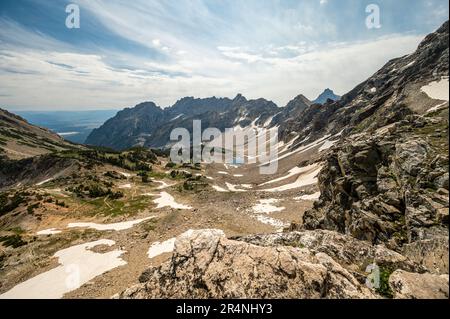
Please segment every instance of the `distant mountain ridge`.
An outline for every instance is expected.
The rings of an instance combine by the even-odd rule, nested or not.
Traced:
[[[181,127],[192,130],[193,120],[201,120],[204,128],[215,127],[222,130],[240,125],[246,126],[253,122],[257,125],[262,125],[280,111],[275,103],[264,99],[248,100],[239,93],[234,99],[213,97],[203,99],[188,97],[179,100],[171,107],[163,109],[152,102],[141,103],[133,108],[128,108],[118,112],[116,116],[108,120],[99,128],[93,130],[86,140],[86,144],[109,147],[121,150],[136,146],[142,146],[156,148],[162,148],[167,147],[170,141],[170,133],[174,128]]]

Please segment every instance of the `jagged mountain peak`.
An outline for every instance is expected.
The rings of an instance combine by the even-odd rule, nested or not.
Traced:
[[[313,102],[313,103],[318,104],[323,104],[327,102],[328,102],[328,100],[334,101],[338,101],[340,98],[340,96],[336,95],[333,90],[329,89],[331,88],[326,88]]]
[[[236,104],[240,104],[248,102],[248,100],[240,93],[239,92],[233,100],[233,103]]]

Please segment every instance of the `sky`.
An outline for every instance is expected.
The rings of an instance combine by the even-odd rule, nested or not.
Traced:
[[[448,0],[193,0],[52,0],[0,0],[0,106],[12,110],[72,110],[117,109],[133,106],[144,101],[152,101],[162,107],[170,106],[183,97],[233,97],[240,93],[249,98],[266,98],[282,106],[300,93],[313,100],[326,88],[332,88],[338,94],[344,94],[374,73],[389,60],[413,52],[422,39],[449,18]],[[66,28],[66,6],[74,3],[80,8],[80,28]],[[380,28],[368,28],[366,7],[371,4],[378,4],[380,15]]]

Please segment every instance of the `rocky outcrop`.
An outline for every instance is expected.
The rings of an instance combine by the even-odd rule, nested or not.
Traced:
[[[325,252],[314,251],[307,248],[286,245],[262,246],[240,241],[227,239],[220,230],[198,230],[185,233],[177,238],[171,260],[158,267],[149,269],[140,278],[141,284],[128,289],[116,297],[121,298],[309,298],[377,298],[376,294],[355,278],[352,273]]]
[[[434,120],[411,116],[407,120],[382,128],[371,134],[362,133],[346,139],[327,156],[325,167],[319,175],[319,184],[322,195],[319,201],[312,210],[307,212],[304,217],[304,228],[309,229],[323,228],[349,234],[359,239],[368,241],[374,244],[384,243],[390,248],[401,252],[401,246],[420,240],[439,238],[448,238],[448,157],[421,132],[435,129],[439,124],[435,124]]]
[[[324,228],[350,234],[359,239],[375,243],[386,243],[390,248],[399,250],[403,244],[447,235],[448,215],[448,157],[433,146],[419,130],[410,129],[419,122],[413,117],[409,120],[379,130],[373,134],[359,134],[347,139],[327,157],[326,164],[319,176],[319,183],[322,195],[314,209],[304,215],[304,227],[308,229]],[[420,118],[424,128],[433,127],[433,123]]]
[[[366,275],[366,269],[369,264],[375,264],[381,267],[393,269],[402,269],[415,272],[424,272],[425,268],[402,255],[398,253],[388,249],[383,245],[373,245],[366,241],[357,240],[356,238],[333,231],[321,230],[307,231],[303,230],[276,234],[254,235],[243,237],[237,237],[232,239],[266,247],[289,246],[306,248],[314,252],[327,254],[337,262],[342,265],[356,277],[365,279]]]
[[[449,275],[443,275],[421,274],[407,272],[400,270],[396,270],[390,277],[389,284],[394,293],[394,298],[399,299],[448,299],[449,295]]]
[[[384,243],[390,248],[400,252],[403,245],[425,240],[448,237],[449,190],[448,157],[448,107],[429,113],[431,107],[443,101],[435,101],[422,92],[421,88],[448,75],[448,38],[449,26],[447,21],[439,30],[427,37],[413,54],[391,61],[368,80],[343,97],[339,102],[324,107],[331,110],[339,104],[338,108],[322,126],[327,130],[343,127],[342,139],[322,160],[326,163],[319,177],[319,182],[322,196],[313,209],[304,215],[304,228],[309,229],[323,228],[338,231],[375,244]]]

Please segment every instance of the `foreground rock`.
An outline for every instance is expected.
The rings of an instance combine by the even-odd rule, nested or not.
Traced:
[[[142,275],[140,279],[142,283],[125,291],[117,297],[122,298],[309,298],[376,298],[375,294],[362,284],[347,270],[326,253],[298,247],[286,246],[260,246],[241,241],[227,239],[221,231],[215,230],[199,230],[186,233],[177,238],[172,259],[159,267],[151,268]]]
[[[382,245],[373,245],[366,241],[358,240],[351,236],[332,231],[322,230],[304,231],[298,231],[283,233],[259,235],[254,235],[245,237],[235,238],[236,240],[243,241],[256,245],[271,247],[282,246],[289,246],[306,248],[314,252],[327,254],[344,267],[363,282],[367,276],[366,269],[369,264],[375,264],[381,267],[392,269],[401,269],[414,272],[426,272],[425,267],[398,253],[388,249]]]
[[[424,274],[410,273],[400,270],[398,270],[390,276],[389,284],[394,293],[395,299],[448,299],[449,295],[449,275],[440,275]]]

